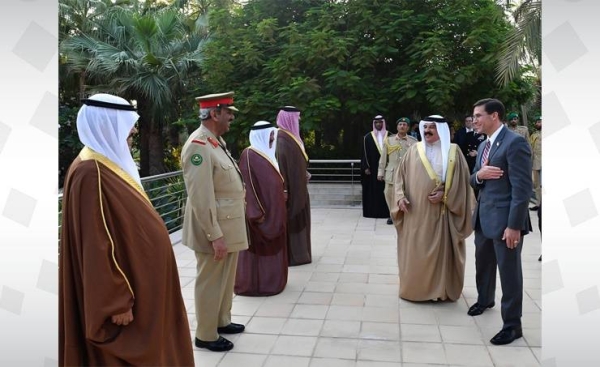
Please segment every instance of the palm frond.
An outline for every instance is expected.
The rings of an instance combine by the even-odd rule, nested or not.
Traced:
[[[517,7],[513,13],[516,23],[501,47],[499,54],[498,64],[496,68],[496,81],[501,85],[506,85],[518,75],[522,62],[528,62],[530,57],[533,57],[534,68],[539,68],[541,61],[541,2],[537,0],[526,0]]]

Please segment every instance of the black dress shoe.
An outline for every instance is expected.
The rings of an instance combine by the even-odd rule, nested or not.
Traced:
[[[512,342],[517,339],[522,337],[522,329],[508,328],[510,329],[503,329],[492,338],[490,342],[495,345],[503,345],[508,344]]]
[[[199,348],[205,348],[217,352],[227,351],[231,350],[234,346],[232,342],[220,336],[216,341],[207,342],[199,339],[195,337],[195,346]]]
[[[390,225],[394,224],[393,223],[392,219],[390,218],[387,219],[387,224]]]
[[[481,315],[487,308],[491,308],[494,307],[495,303],[493,301],[491,304],[487,306],[483,306],[478,303],[473,304],[469,309],[468,311],[468,315],[473,316]]]
[[[542,255],[540,255],[538,259],[538,261],[542,261]]]
[[[222,327],[218,327],[217,332],[220,334],[235,334],[243,332],[245,330],[245,326],[241,324],[231,323],[229,325]]]

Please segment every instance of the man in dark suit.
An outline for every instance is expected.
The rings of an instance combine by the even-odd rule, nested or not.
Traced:
[[[489,138],[479,147],[475,168],[470,180],[471,186],[479,191],[475,210],[472,218],[475,231],[476,280],[478,295],[478,301],[469,308],[468,315],[475,316],[482,314],[486,309],[494,306],[496,282],[496,266],[499,270],[502,288],[501,311],[504,328],[489,341],[495,345],[508,344],[522,336],[521,319],[522,314],[523,282],[521,259],[523,236],[529,232],[531,225],[528,212],[528,205],[532,190],[531,161],[531,150],[528,142],[521,136],[503,125],[505,110],[504,105],[497,99],[484,99],[474,103],[474,128],[480,133],[486,134]]]
[[[486,135],[477,133],[473,128],[473,119],[471,115],[465,117],[464,123],[464,127],[461,128],[455,133],[453,142],[459,146],[467,162],[469,168],[469,172],[472,173],[475,166],[477,153],[477,149],[481,142],[486,139]]]

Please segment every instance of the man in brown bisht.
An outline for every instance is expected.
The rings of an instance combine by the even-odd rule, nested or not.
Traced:
[[[241,154],[239,165],[246,188],[246,214],[249,230],[249,249],[239,253],[234,292],[239,295],[248,296],[268,296],[280,293],[286,287],[288,275],[288,265],[286,235],[286,192],[275,154],[275,142],[277,130],[272,124],[266,121],[259,121],[252,127],[249,135],[250,147],[246,148]]]
[[[62,226],[59,261],[59,366],[193,366],[194,362],[188,321],[182,297],[176,262],[168,232],[163,221],[150,202],[141,185],[137,168],[130,151],[132,135],[137,131],[134,126],[139,117],[134,108],[125,99],[107,94],[96,94],[84,100],[77,117],[77,128],[80,140],[85,146],[70,167],[64,184]]]
[[[395,187],[397,205],[391,213],[398,228],[398,257],[400,288],[399,296],[404,299],[415,301],[457,300],[461,294],[464,282],[465,258],[465,240],[472,232],[471,219],[473,196],[469,183],[470,176],[467,163],[456,144],[451,144],[448,124],[442,116],[434,115],[426,118],[420,122],[420,133],[424,140],[411,146],[405,155],[396,174]]]
[[[310,200],[308,190],[308,182],[310,175],[307,170],[308,164],[308,157],[305,151],[303,142],[299,134],[300,110],[292,106],[286,106],[281,109],[277,116],[277,126],[279,127],[276,146],[276,156],[280,167],[280,171],[288,190],[287,211],[287,240],[288,262],[290,266],[306,264],[312,262]]]

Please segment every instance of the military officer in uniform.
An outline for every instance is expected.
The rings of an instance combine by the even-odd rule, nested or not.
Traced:
[[[542,142],[541,130],[542,126],[542,116],[537,116],[535,124],[536,131],[531,135],[530,139],[530,143],[532,150],[532,173],[533,185],[535,193],[536,199],[536,205],[529,210],[538,210],[542,200],[541,185],[542,156],[542,150],[541,146]]]
[[[531,141],[530,140],[528,127],[524,126],[518,125],[519,121],[519,117],[518,113],[514,112],[508,114],[507,118],[508,122],[507,127],[512,131],[524,137],[527,142]]]
[[[384,196],[390,210],[394,204],[394,181],[395,171],[399,166],[401,159],[409,147],[419,141],[412,136],[408,135],[410,119],[405,116],[397,120],[397,135],[390,135],[385,138],[379,162],[377,178],[380,181],[385,180]],[[387,224],[393,224],[391,217],[387,219]]]
[[[182,238],[182,243],[195,251],[197,262],[197,276],[195,286],[195,304],[197,323],[195,346],[213,351],[225,351],[233,349],[233,343],[218,334],[239,334],[246,327],[231,322],[231,312],[234,282],[239,252],[248,248],[248,243],[245,218],[245,190],[239,168],[227,149],[224,140],[220,137],[227,132],[237,110],[233,105],[233,92],[213,94],[195,98],[199,102],[201,126],[193,132],[183,146],[181,159],[185,184],[188,195],[185,209]]]

